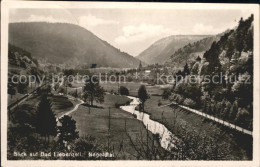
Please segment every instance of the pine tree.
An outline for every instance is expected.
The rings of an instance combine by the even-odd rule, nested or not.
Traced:
[[[211,103],[208,107],[208,114],[211,115],[212,114],[212,110]]]
[[[15,85],[13,84],[8,84],[8,94],[12,95],[11,96],[11,100],[13,96],[13,95],[17,94],[16,93]]]
[[[204,101],[203,112],[206,113],[207,113],[207,103],[208,102]]]
[[[144,105],[145,101],[149,98],[149,96],[147,92],[146,87],[143,85],[141,85],[138,91],[138,97],[141,101],[142,109],[144,112]]]
[[[230,112],[229,116],[230,120],[234,121],[236,117],[238,110],[238,106],[236,101],[235,101],[232,106],[230,110]]]
[[[77,98],[78,98],[77,87],[74,93],[74,97]]]
[[[187,62],[184,67],[183,74],[183,76],[189,75],[190,73],[190,72]]]
[[[51,107],[51,103],[49,99],[48,100],[47,95],[44,94],[41,99],[40,103],[38,104],[37,113],[37,131],[40,135],[45,137],[45,141],[46,141],[46,137],[48,137],[48,140],[50,135],[55,136],[57,133],[57,125],[55,116],[53,112],[52,111]]]
[[[59,119],[59,121],[61,124],[61,126],[58,126],[59,140],[60,143],[63,143],[64,141],[68,142],[72,142],[73,141],[79,137],[78,131],[76,131],[76,121],[72,119],[72,117],[65,115],[65,116]]]

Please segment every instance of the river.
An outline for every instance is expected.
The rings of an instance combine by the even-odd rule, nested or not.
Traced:
[[[161,147],[162,147],[166,150],[170,151],[173,147],[176,147],[174,143],[178,140],[164,125],[151,119],[149,114],[135,110],[135,107],[139,105],[140,102],[138,98],[130,96],[126,96],[131,99],[132,99],[132,103],[131,101],[130,105],[120,107],[121,109],[137,116],[136,118],[139,120],[143,122],[143,123],[150,132],[154,134],[159,134],[161,140],[160,141]]]

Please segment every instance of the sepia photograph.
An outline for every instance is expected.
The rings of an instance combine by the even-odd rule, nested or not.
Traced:
[[[34,1],[18,2],[1,3],[1,159],[3,167],[16,166],[44,166],[69,165],[113,166],[113,162],[118,166],[134,163],[138,165],[179,166],[210,166],[259,166],[259,18],[259,4],[228,4],[117,2],[38,2]]]

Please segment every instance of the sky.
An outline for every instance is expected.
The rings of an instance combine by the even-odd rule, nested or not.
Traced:
[[[246,18],[252,13],[248,10],[240,10],[236,9],[228,10],[217,9],[213,10],[201,9],[197,10],[193,9],[135,9],[131,8],[127,9],[114,8],[105,9],[107,8],[86,8],[74,9],[56,8],[58,9],[51,8],[47,9],[41,8],[34,9],[18,8],[16,9],[11,9],[9,15],[9,22],[33,22],[37,21],[52,22],[59,22],[75,24],[85,28],[104,40],[123,51],[128,53],[133,56],[137,56],[141,52],[147,48],[156,41],[162,38],[172,35],[214,35],[223,32],[228,29],[234,28],[238,23],[241,17]]]

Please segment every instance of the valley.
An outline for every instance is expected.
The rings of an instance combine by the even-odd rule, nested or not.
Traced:
[[[40,22],[18,23],[10,23],[9,35],[8,74],[8,160],[21,159],[12,152],[36,152],[40,150],[44,152],[59,151],[65,153],[81,152],[78,157],[26,156],[20,158],[25,160],[38,159],[87,160],[252,160],[253,144],[253,47],[253,14],[249,17],[240,20],[236,28],[224,32],[216,35],[175,35],[160,39],[135,57],[123,52],[101,39],[85,28],[67,23],[48,23]],[[91,156],[93,152],[104,156]],[[230,126],[223,126],[224,121]]]

